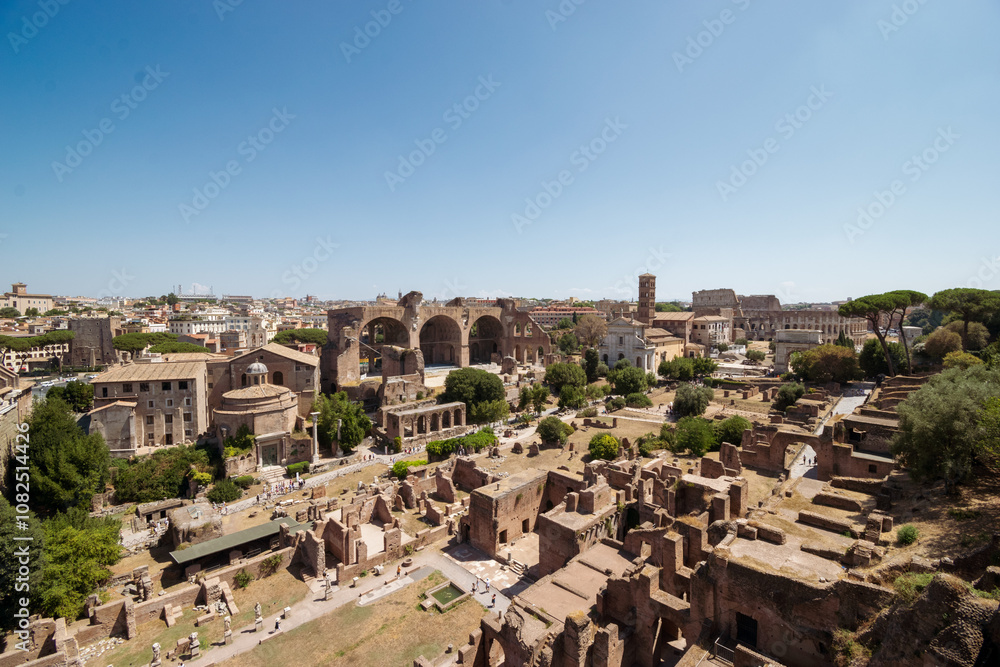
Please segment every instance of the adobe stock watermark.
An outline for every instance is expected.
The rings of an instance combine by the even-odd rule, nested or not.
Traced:
[[[985,256],[981,258],[979,266],[977,270],[966,282],[966,288],[983,289],[985,285],[993,281],[1000,272],[1000,255],[996,255],[991,258]]]
[[[397,168],[393,171],[384,171],[384,177],[390,192],[395,192],[396,187],[404,182],[436,152],[438,146],[446,142],[450,135],[442,128],[438,127],[431,131],[426,139],[414,139],[415,149],[406,155],[399,154]],[[469,119],[474,112],[479,109],[481,104],[490,98],[501,84],[493,79],[493,74],[478,77],[478,84],[470,95],[446,109],[442,115],[442,119],[452,131],[458,130],[465,121]]]
[[[664,267],[671,256],[662,246],[656,247],[650,246],[648,249],[648,254],[644,264],[634,268],[630,274],[626,274],[610,288],[614,292],[627,295],[638,294],[638,281],[640,274],[656,272]]]
[[[64,162],[53,161],[51,166],[58,182],[62,182],[66,176],[82,164],[83,160],[93,152],[116,127],[111,117],[105,117],[98,122],[96,128],[82,130],[84,139],[72,146],[67,144]],[[146,75],[138,85],[111,101],[110,110],[120,122],[126,119],[171,73],[161,71],[160,65],[145,67]]]
[[[191,202],[182,202],[177,206],[182,219],[187,223],[191,223],[191,218],[200,215],[231,183],[233,178],[241,173],[244,165],[252,162],[273,142],[277,135],[284,131],[296,116],[288,112],[286,106],[279,110],[274,106],[271,118],[256,132],[250,135],[236,147],[236,152],[243,160],[233,159],[226,162],[220,171],[209,171],[208,179],[203,186],[194,188]]]
[[[887,42],[892,34],[899,31],[919,10],[929,0],[903,0],[903,2],[897,4],[893,4],[892,11],[887,18],[881,18],[875,23],[884,39]]]
[[[561,196],[567,187],[574,183],[575,177],[572,170],[564,169],[559,171],[551,181],[544,180],[540,182],[541,188],[535,195],[525,198],[525,206],[522,212],[511,214],[511,221],[517,233],[521,234],[524,226],[533,224],[552,203]],[[607,117],[600,132],[588,142],[579,146],[569,157],[570,164],[576,168],[577,173],[582,173],[620,137],[624,129],[628,127],[616,116],[613,120]]]
[[[213,0],[213,7],[221,23],[225,20],[225,15],[234,11],[238,6],[242,5],[244,0]]]
[[[727,8],[721,11],[717,18],[709,19],[702,22],[705,29],[700,31],[693,36],[689,36],[683,52],[674,51],[672,57],[675,65],[680,73],[704,54],[705,50],[711,47],[724,32],[727,26],[734,23],[738,15],[732,10]],[[740,11],[744,11],[750,6],[751,0],[732,0],[732,3],[738,7]]]
[[[38,35],[40,30],[46,26],[59,12],[62,6],[69,4],[70,0],[39,0],[37,4],[40,10],[29,15],[22,16],[21,23],[21,28],[19,32],[8,32],[7,38],[15,54],[19,53],[22,46],[27,45],[29,41]]]
[[[12,555],[17,559],[16,568],[14,563],[8,564],[15,573],[14,580],[14,591],[23,595],[15,600],[13,617],[17,620],[13,633],[20,641],[15,643],[16,648],[26,652],[32,647],[29,610],[30,602],[31,555],[29,545],[34,540],[32,535],[14,535],[12,539],[17,543]],[[10,463],[15,463],[13,478],[15,484],[11,500],[12,508],[15,512],[15,527],[18,532],[29,532],[30,494],[30,481],[29,462],[30,428],[28,422],[21,422],[16,426],[15,443],[12,448]]]
[[[716,181],[716,187],[724,203],[753,177],[781,147],[780,141],[774,137],[769,137],[763,143],[761,148],[747,149],[748,158],[738,165],[732,165],[729,179]],[[782,140],[787,141],[813,117],[814,112],[819,111],[834,94],[826,89],[825,84],[821,84],[818,88],[814,85],[810,89],[810,94],[802,105],[778,119],[774,125]]]
[[[544,15],[552,30],[555,31],[560,23],[567,21],[569,17],[575,13],[578,7],[584,4],[587,0],[561,0],[555,10],[549,9],[545,11]]]
[[[844,223],[843,230],[849,243],[854,244],[857,238],[867,232],[907,191],[907,187],[903,179],[894,179],[885,190],[874,190],[872,199],[868,204],[857,209],[858,215],[854,223]],[[901,165],[902,174],[909,177],[910,183],[915,183],[940,159],[941,155],[949,150],[960,137],[949,125],[947,128],[937,128],[937,135],[931,144],[918,154],[914,154]]]
[[[297,262],[292,264],[281,276],[281,282],[286,285],[293,291],[298,289],[314,274],[319,270],[320,266],[329,261],[340,246],[328,236],[317,236],[312,250]],[[271,298],[279,298],[284,295],[278,290],[272,292]]]
[[[112,277],[108,282],[105,289],[101,290],[97,296],[98,300],[111,297],[121,296],[128,285],[135,281],[135,276],[128,274],[126,269],[122,268],[120,271],[116,270],[112,270]]]
[[[353,57],[358,55],[371,44],[371,41],[379,36],[385,28],[389,26],[395,16],[401,13],[406,8],[400,0],[389,0],[384,9],[370,11],[373,20],[360,25],[355,26],[351,43],[341,41],[339,47],[347,63],[351,63]]]

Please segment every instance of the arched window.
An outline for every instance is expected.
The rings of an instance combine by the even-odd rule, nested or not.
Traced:
[[[241,377],[241,386],[247,386],[247,377],[245,373],[243,373]]]
[[[283,385],[283,373],[280,371],[275,371],[272,376],[272,383],[276,385]]]

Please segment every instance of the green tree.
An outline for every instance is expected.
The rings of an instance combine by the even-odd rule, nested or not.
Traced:
[[[909,348],[909,344],[906,338],[902,333],[902,325],[907,311],[916,307],[928,300],[928,296],[924,293],[912,290],[897,290],[892,293],[898,301],[901,307],[899,315],[900,336],[899,337],[905,353],[907,368],[912,368],[912,361]],[[891,326],[892,320],[889,321]]]
[[[849,349],[854,351],[856,347],[853,340],[842,330],[834,344],[835,345]]]
[[[474,404],[469,413],[471,423],[478,424],[492,423],[505,421],[509,415],[509,405],[505,399],[499,399],[494,401],[485,401]]]
[[[860,374],[857,355],[853,349],[831,344],[826,344],[804,351],[795,358],[794,371],[805,380],[822,383],[831,382],[845,383],[857,379]]]
[[[284,345],[289,345],[297,343],[312,344],[319,346],[325,345],[328,340],[328,333],[326,330],[317,328],[304,328],[281,331],[276,334],[272,342]]]
[[[36,608],[29,591],[37,591],[40,587],[42,574],[42,547],[44,540],[41,524],[32,512],[29,516],[23,529],[17,526],[17,514],[5,497],[0,494],[0,649],[3,644],[3,634],[16,628],[18,619],[13,616],[21,607],[20,600],[26,597],[29,601],[28,609],[33,612]],[[18,587],[19,568],[23,565],[27,567],[28,575],[21,580],[22,586]],[[22,478],[15,478],[23,483],[29,481],[25,471]],[[27,556],[21,555],[20,549],[27,549]],[[14,538],[31,538],[26,540],[15,540]],[[25,590],[23,584],[29,587]]]
[[[712,448],[716,441],[712,423],[700,417],[692,416],[685,416],[678,421],[675,433],[674,452],[686,451],[693,457],[701,457]]]
[[[47,392],[46,397],[50,399],[59,399],[64,401],[74,412],[81,413],[87,412],[93,407],[94,387],[87,383],[74,380],[61,387],[53,387]]]
[[[964,329],[962,335],[964,349],[970,349],[969,332],[969,322],[981,322],[1000,310],[1000,292],[971,288],[954,288],[940,291],[934,294],[927,302],[927,307],[959,315],[964,324]]]
[[[565,385],[571,385],[578,388],[584,387],[587,382],[586,373],[582,367],[575,363],[565,362],[560,362],[549,365],[546,369],[545,374],[545,381],[551,388],[553,393],[558,395]]]
[[[162,299],[167,305],[172,306],[179,303],[179,299],[177,295],[171,292]]]
[[[752,423],[743,417],[735,415],[720,422],[715,422],[714,427],[716,442],[718,446],[725,442],[738,446],[742,444],[743,432],[752,428]]]
[[[555,416],[550,416],[542,419],[539,423],[536,432],[544,443],[554,443],[565,444],[569,436],[573,431],[572,427]]]
[[[25,310],[25,316],[30,317],[39,317],[40,313],[39,309],[35,307],[30,307]]]
[[[534,384],[531,389],[531,403],[536,413],[540,415],[544,409],[549,397],[549,390],[544,386],[540,384]]]
[[[886,359],[878,341],[874,339],[867,339],[858,358],[860,368],[865,377],[874,377],[881,374],[886,375],[891,375],[890,369],[895,369],[900,372],[907,373],[908,369],[906,362],[905,352],[899,343],[888,343],[886,347],[892,360],[891,367],[886,363]]]
[[[38,611],[49,617],[64,617],[73,621],[81,614],[86,598],[95,592],[98,585],[108,579],[111,574],[109,567],[117,563],[121,555],[120,535],[121,523],[118,519],[89,517],[87,511],[81,508],[74,508],[65,513],[58,514],[43,523],[44,536],[44,564],[38,594]]]
[[[947,354],[942,362],[945,369],[957,368],[966,369],[972,366],[979,365],[983,365],[983,361],[970,353],[961,351],[955,351]]]
[[[117,350],[129,352],[133,354],[143,351],[146,347],[164,343],[177,341],[177,335],[158,331],[157,333],[128,333],[117,336],[112,339],[112,345]]]
[[[708,387],[699,387],[689,383],[685,383],[678,387],[673,404],[674,412],[681,417],[690,416],[695,416],[703,414],[714,397],[714,391]]]
[[[989,332],[986,326],[979,322],[966,322],[959,320],[955,320],[944,325],[944,329],[951,332],[959,334],[963,342],[963,348],[967,351],[979,351],[986,347],[989,341]]]
[[[642,369],[629,365],[621,368],[616,364],[616,369],[610,372],[608,378],[614,389],[614,394],[625,395],[640,392],[644,392],[648,389],[646,374]]]
[[[440,403],[457,402],[465,403],[469,412],[476,403],[500,400],[505,398],[505,393],[502,381],[498,376],[483,370],[474,368],[461,368],[451,372],[445,379],[445,390],[440,399]]]
[[[720,353],[728,351],[729,347],[728,343],[723,342],[719,342],[716,346],[716,348]]]
[[[694,378],[694,363],[692,359],[684,357],[679,357],[669,361],[663,361],[659,364],[658,371],[659,375],[665,379],[671,379],[684,382],[689,381]]]
[[[555,328],[559,330],[567,329],[571,329],[574,327],[574,323],[573,319],[564,317],[559,320]]]
[[[628,407],[637,408],[652,407],[652,402],[646,394],[639,392],[627,394],[625,400]]]
[[[67,404],[59,399],[45,399],[36,403],[29,419],[29,462],[33,502],[36,508],[49,512],[77,507],[89,507],[91,498],[95,493],[102,492],[108,477],[109,451],[100,433],[85,435],[74,419]]]
[[[589,443],[589,452],[592,459],[613,460],[617,457],[619,446],[619,441],[614,437],[608,434],[596,434],[591,439]]]
[[[763,362],[766,358],[766,353],[762,350],[751,349],[746,352],[746,358],[752,361]],[[853,344],[852,349],[853,351]]]
[[[117,470],[114,480],[115,494],[119,502],[134,502],[139,503],[152,502],[172,498],[185,497],[189,486],[188,481],[192,475],[198,473],[211,475],[215,467],[206,448],[183,445],[155,451],[149,455],[141,456],[132,461],[121,459],[114,460],[112,464]],[[233,443],[232,439],[227,438],[226,443]]]
[[[805,393],[805,387],[798,383],[785,383],[780,386],[778,390],[777,395],[773,403],[773,407],[777,410],[782,411],[795,404]]]
[[[7,307],[0,308],[0,318],[13,319],[21,317],[20,311],[16,308],[7,306]]]
[[[558,407],[561,409],[579,409],[586,406],[587,400],[583,392],[579,386],[568,384],[564,384],[559,392]]]
[[[696,357],[692,360],[694,376],[702,377],[710,375],[716,371],[719,363],[708,357]]]
[[[596,382],[598,378],[598,367],[600,363],[599,354],[596,348],[588,348],[584,354],[583,365],[588,383]]]
[[[949,490],[966,478],[971,471],[974,462],[993,463],[997,454],[996,439],[990,436],[991,425],[999,424],[1000,371],[978,365],[966,369],[954,368],[932,377],[919,389],[897,406],[899,429],[893,440],[891,451],[909,470],[914,479],[920,482],[943,478]]]
[[[924,342],[924,352],[929,356],[936,359],[942,359],[949,353],[962,350],[962,339],[960,333],[955,332],[945,328],[941,328],[932,332]]]
[[[891,355],[886,338],[886,333],[883,329],[883,321],[891,324],[897,317],[901,320],[910,302],[910,298],[904,293],[887,292],[883,294],[872,294],[841,304],[838,308],[838,312],[842,317],[866,319],[874,333],[881,348],[886,361],[887,374],[894,377],[897,373],[897,366]],[[904,361],[906,358],[905,350],[902,350]],[[864,371],[864,361],[861,367]]]
[[[196,344],[184,342],[167,342],[155,345],[150,348],[148,352],[161,354],[174,353],[199,353],[208,354],[212,351],[207,348]]]
[[[655,312],[683,312],[685,308],[683,308],[675,302],[659,302],[655,304]]]
[[[243,490],[230,479],[223,479],[218,482],[208,491],[207,496],[210,501],[214,503],[228,503],[239,499],[243,494]]]
[[[318,419],[318,438],[323,447],[331,447],[336,441],[344,452],[350,453],[358,446],[372,427],[372,423],[364,412],[362,406],[349,400],[346,392],[337,392],[332,394],[320,394],[313,406],[313,411],[320,412]],[[338,442],[338,420],[340,437]]]
[[[579,342],[574,333],[568,332],[562,335],[559,339],[558,346],[561,351],[566,354],[571,354],[576,352],[579,348]]]

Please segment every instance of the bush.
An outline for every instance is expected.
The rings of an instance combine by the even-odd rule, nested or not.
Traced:
[[[297,463],[291,464],[286,467],[287,474],[291,477],[293,477],[298,473],[300,474],[308,472],[309,468],[309,461],[302,461]]]
[[[782,385],[778,390],[776,398],[774,401],[773,406],[776,410],[783,411],[792,405],[805,394],[805,387],[797,383],[788,383]]]
[[[606,403],[608,411],[620,410],[626,406],[626,402],[625,397],[617,396]]]
[[[208,492],[207,496],[210,501],[214,503],[232,502],[243,496],[243,490],[231,480],[225,479],[219,482]]]
[[[394,453],[400,453],[402,450],[402,441],[401,436],[395,436],[393,443],[393,449]]]
[[[905,604],[911,604],[933,579],[935,573],[907,573],[896,578],[893,582],[893,587]]]
[[[581,388],[574,385],[564,384],[559,392],[558,407],[561,409],[576,409],[584,407],[587,401]]]
[[[919,532],[917,528],[911,524],[907,524],[897,528],[897,540],[900,545],[906,546],[915,543],[919,536]]]
[[[711,388],[705,387],[700,387],[690,384],[683,384],[678,388],[673,404],[673,408],[676,414],[681,417],[690,416],[697,416],[703,414],[714,396],[714,392]]]
[[[206,487],[212,483],[213,478],[211,473],[203,472],[195,472],[191,474],[191,479],[200,486],[206,486]]]
[[[625,402],[628,407],[639,408],[652,406],[652,401],[643,393],[636,392],[625,397]]]
[[[395,475],[398,479],[402,480],[406,478],[408,474],[408,468],[421,466],[427,464],[426,460],[410,460],[406,461],[398,461],[394,463],[391,470],[393,475]]]
[[[650,432],[637,439],[635,443],[638,447],[639,452],[643,457],[650,458],[655,450],[668,448],[668,444],[659,436],[655,432]]]
[[[746,358],[752,361],[763,362],[766,357],[765,351],[752,349],[747,351]]]
[[[575,413],[576,418],[592,418],[597,416],[597,407],[589,407]]]
[[[609,372],[609,368],[607,364],[600,362],[597,366],[596,373],[598,377],[607,377]]]
[[[255,481],[252,475],[243,475],[233,479],[233,482],[243,490],[247,490]]]
[[[712,450],[721,449],[721,443],[726,442],[737,446],[741,445],[743,433],[746,429],[751,429],[752,425],[750,421],[740,416],[736,415],[714,424],[716,443]]]
[[[589,444],[589,452],[592,459],[614,460],[617,456],[619,445],[619,441],[611,435],[605,434],[597,434],[592,437]]]
[[[242,589],[247,588],[254,579],[254,576],[244,568],[243,568],[234,575],[234,582],[237,588]]]
[[[446,457],[458,450],[460,446],[472,451],[477,452],[486,447],[492,446],[498,441],[491,428],[485,427],[477,432],[463,437],[459,437],[436,441],[432,441],[427,444],[426,450],[430,456]]]
[[[184,496],[188,487],[188,472],[193,464],[197,472],[210,473],[213,468],[208,450],[203,448],[183,445],[159,450],[148,456],[139,457],[133,463],[120,458],[113,463],[119,470],[113,482],[117,499],[121,503],[130,502],[143,503]]]
[[[688,416],[679,420],[677,425],[674,452],[686,451],[692,456],[701,458],[715,443],[715,435],[712,423],[700,417]]]
[[[569,436],[573,431],[572,427],[565,423],[557,417],[553,416],[549,416],[541,420],[537,428],[537,433],[543,442],[565,444]]]
[[[282,561],[282,554],[274,554],[261,561],[259,571],[262,577],[267,577],[276,572]]]

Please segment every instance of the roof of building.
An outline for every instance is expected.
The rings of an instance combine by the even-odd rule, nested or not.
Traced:
[[[86,414],[90,415],[105,410],[112,407],[118,406],[133,409],[138,406],[136,402],[126,401],[114,401],[103,406],[99,407],[93,409]]]
[[[265,375],[268,371],[267,366],[261,362],[258,361],[251,364],[247,367],[245,372],[249,375]]]
[[[259,398],[276,397],[291,393],[290,389],[284,386],[265,384],[253,385],[229,391],[223,394],[223,398],[228,400],[239,399],[252,399]]]
[[[656,312],[654,315],[654,322],[658,320],[669,321],[685,321],[693,319],[695,316],[692,311],[683,311],[679,312]]]
[[[695,318],[696,321],[714,322],[725,321],[729,321],[731,318],[726,317],[717,315],[703,315]]]
[[[280,519],[262,524],[208,541],[193,545],[185,549],[174,551],[169,554],[175,563],[183,565],[199,559],[220,553],[225,553],[249,543],[279,534],[281,525],[288,525],[294,533],[300,527],[310,529],[312,524],[299,524],[293,517],[284,517]]]
[[[249,351],[243,355],[234,358],[234,360],[253,354],[259,354],[260,350],[265,350],[277,355],[305,364],[315,365],[319,365],[319,357],[301,352],[297,350],[275,343],[268,343],[262,347]]]
[[[661,338],[682,340],[669,331],[661,328],[654,327],[650,327],[645,330],[645,336],[648,338]]]
[[[168,362],[132,363],[112,369],[101,374],[93,380],[92,384],[100,384],[112,382],[153,381],[195,378],[203,373],[205,369],[205,361],[170,361]]]

